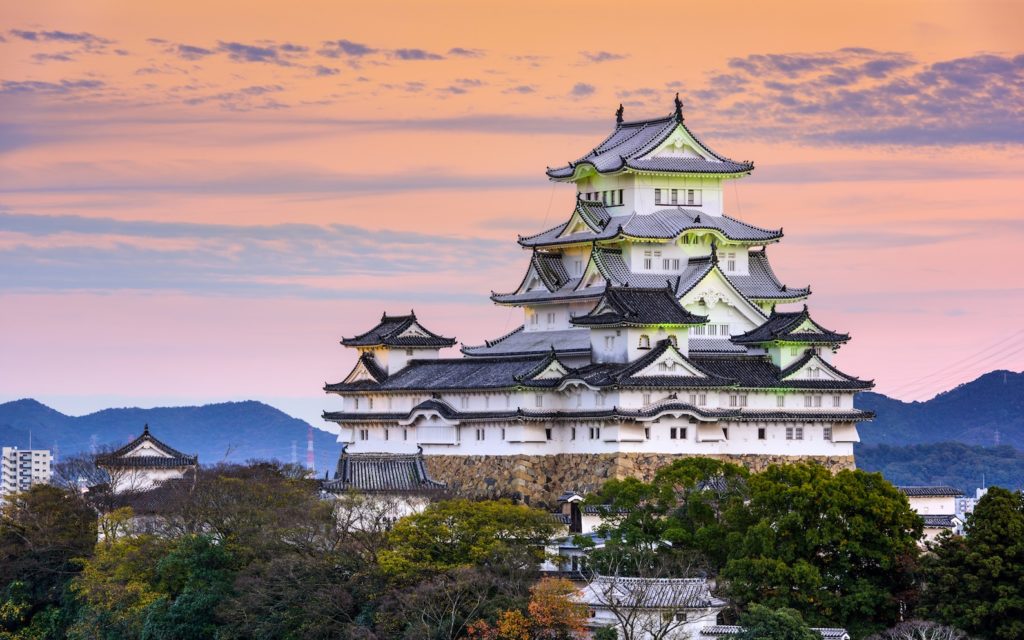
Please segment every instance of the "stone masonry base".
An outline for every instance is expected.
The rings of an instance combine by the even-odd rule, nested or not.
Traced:
[[[606,480],[633,477],[646,481],[651,480],[657,469],[677,459],[693,456],[686,454],[609,453],[601,454],[510,455],[425,455],[427,470],[434,479],[448,483],[451,494],[468,498],[516,498],[537,506],[554,507],[557,497],[565,490],[575,490],[585,494],[597,490]],[[714,454],[703,456],[742,465],[755,472],[773,464],[812,460],[834,471],[856,468],[853,456],[801,456]]]

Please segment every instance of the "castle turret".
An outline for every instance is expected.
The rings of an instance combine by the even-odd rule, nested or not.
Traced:
[[[343,346],[356,348],[359,352],[361,361],[368,355],[385,375],[391,375],[404,368],[411,359],[438,359],[440,349],[455,345],[455,339],[443,337],[428,330],[419,323],[413,311],[409,315],[389,316],[384,312],[378,325],[363,334],[350,338],[343,338],[341,342]]]

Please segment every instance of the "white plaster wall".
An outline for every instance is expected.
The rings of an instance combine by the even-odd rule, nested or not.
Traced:
[[[915,497],[908,496],[911,508],[917,513],[921,515],[951,515],[956,513],[956,498],[951,496],[949,497],[929,496]]]

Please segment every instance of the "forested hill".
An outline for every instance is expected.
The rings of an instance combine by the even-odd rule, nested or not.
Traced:
[[[862,424],[859,429],[862,445],[888,444],[893,445],[923,444],[949,441],[989,447],[1002,443],[1024,451],[1024,372],[997,370],[943,393],[925,402],[903,402],[880,394],[868,392],[857,395],[857,408],[875,411],[878,417],[872,422]]]
[[[171,446],[189,454],[198,454],[201,464],[211,464],[222,461],[241,462],[252,459],[276,459],[286,462],[291,460],[292,444],[296,444],[299,462],[305,461],[308,424],[265,404],[255,401],[233,402],[188,407],[134,408],[113,408],[78,417],[68,416],[30,398],[0,404],[0,445],[28,447],[30,430],[33,445],[38,448],[59,448],[61,457],[89,451],[93,446],[122,445],[141,433],[144,424],[149,424],[154,435]],[[326,469],[333,475],[340,447],[334,435],[318,429],[313,429],[316,466],[321,476]]]

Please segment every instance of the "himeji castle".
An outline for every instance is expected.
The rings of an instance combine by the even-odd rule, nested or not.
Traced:
[[[751,174],[754,163],[733,161],[711,149],[689,129],[677,95],[674,112],[663,118],[627,122],[620,105],[611,134],[578,160],[546,171],[550,180],[576,186],[575,206],[558,226],[517,239],[528,256],[520,283],[490,297],[495,304],[522,309],[522,325],[481,345],[461,347],[462,357],[439,357],[455,340],[436,333],[416,315],[383,315],[378,325],[341,343],[355,350],[355,365],[342,381],[324,387],[341,402],[323,417],[341,427],[342,458],[386,454],[423,459],[430,478],[410,467],[426,485],[439,481],[466,495],[515,495],[546,503],[564,490],[590,491],[611,477],[646,477],[678,456],[708,456],[759,468],[773,462],[812,458],[832,468],[852,467],[858,423],[872,416],[854,408],[854,394],[873,385],[844,372],[834,363],[836,353],[850,338],[817,322],[807,306],[811,288],[786,284],[775,275],[768,256],[783,236],[782,230],[759,228],[728,214],[724,205],[724,185]]]

